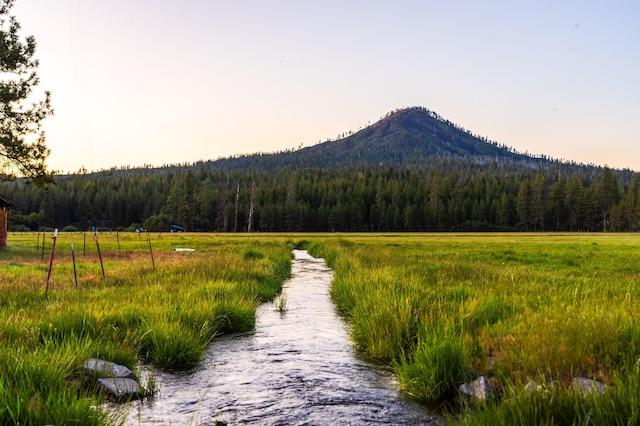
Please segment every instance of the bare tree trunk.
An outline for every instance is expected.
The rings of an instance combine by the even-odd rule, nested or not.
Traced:
[[[238,217],[239,197],[240,187],[240,183],[239,180],[237,184],[236,197],[235,207],[234,226],[234,232],[238,232]]]
[[[252,224],[253,220],[254,206],[254,199],[256,186],[254,181],[252,184],[252,186],[250,200],[249,212],[248,217],[248,223],[247,232],[251,232]]]

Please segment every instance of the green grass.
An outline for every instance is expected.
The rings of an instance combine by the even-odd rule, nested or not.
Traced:
[[[419,399],[432,402],[452,401],[469,371],[487,376],[500,387],[501,399],[484,404],[465,405],[451,413],[451,421],[476,425],[554,424],[637,424],[640,420],[640,374],[636,363],[640,354],[640,238],[629,234],[399,234],[239,235],[151,234],[156,268],[152,267],[146,236],[120,234],[120,251],[114,234],[99,235],[106,276],[103,280],[94,241],[89,234],[85,248],[83,233],[61,233],[48,293],[44,292],[51,241],[48,235],[44,261],[33,234],[9,234],[9,249],[0,252],[0,418],[6,423],[57,423],[104,424],[115,420],[93,407],[101,402],[81,385],[76,371],[86,357],[100,357],[132,367],[141,360],[169,369],[197,367],[207,344],[219,334],[251,329],[255,323],[255,308],[259,302],[274,300],[290,270],[290,250],[295,246],[309,249],[314,256],[324,257],[335,272],[331,295],[351,329],[355,346],[394,367],[404,390]],[[580,395],[569,388],[572,377],[595,378],[608,386],[605,395]],[[70,250],[72,240],[76,247],[79,288],[75,288]],[[531,379],[548,384],[541,392],[524,392],[524,385]],[[286,311],[285,299],[274,301],[275,310]],[[195,252],[174,253],[173,247],[195,248]]]
[[[103,279],[95,241],[89,234],[84,247],[84,235],[79,233],[60,233],[48,289],[45,293],[51,245],[47,236],[44,260],[34,234],[9,234],[9,249],[0,253],[0,424],[109,424],[118,421],[101,410],[102,396],[95,395],[79,374],[83,361],[94,356],[128,366],[134,370],[139,361],[148,362],[165,369],[183,369],[197,366],[212,339],[221,334],[250,330],[255,326],[255,309],[260,302],[271,300],[280,292],[282,282],[290,273],[292,244],[282,237],[259,239],[233,235],[151,234],[155,265],[151,261],[147,239],[132,234],[119,234],[120,250],[115,234],[100,234],[99,239],[105,270]],[[79,286],[76,290],[70,246],[75,245]],[[174,252],[173,247],[193,247],[195,252]]]
[[[557,235],[527,234],[409,234],[367,235],[335,235],[314,239],[308,245],[314,255],[326,258],[336,273],[331,295],[351,325],[353,341],[360,349],[395,366],[402,387],[409,393],[425,401],[440,402],[456,396],[458,385],[465,381],[465,370],[485,375],[500,386],[501,399],[474,409],[467,407],[453,419],[471,424],[584,424],[588,416],[594,424],[635,424],[640,414],[637,361],[640,356],[640,241],[636,235],[585,234]],[[607,395],[585,397],[570,390],[571,379],[578,376],[599,380],[609,386]],[[522,389],[530,378],[559,384],[545,393],[526,394]]]

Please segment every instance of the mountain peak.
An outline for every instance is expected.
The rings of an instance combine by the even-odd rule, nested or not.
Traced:
[[[409,107],[389,112],[378,121],[359,131],[337,140],[332,140],[295,151],[265,155],[254,155],[214,161],[214,166],[229,169],[248,168],[309,167],[324,167],[328,168],[390,166],[423,166],[427,163],[444,158],[455,158],[464,159],[477,163],[485,163],[489,161],[510,161],[534,160],[529,157],[475,135],[423,107]]]
[[[405,165],[423,161],[428,158],[437,157],[454,157],[471,159],[484,162],[488,159],[499,158],[514,159],[521,156],[504,147],[480,137],[445,119],[434,112],[422,107],[412,107],[392,111],[375,123],[362,130],[343,139],[308,148],[307,150],[320,152],[333,151],[337,154],[335,161],[357,161],[367,158],[374,164]]]

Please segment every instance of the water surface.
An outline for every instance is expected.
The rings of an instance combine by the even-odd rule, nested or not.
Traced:
[[[439,420],[423,406],[402,396],[391,372],[359,354],[350,341],[347,327],[338,315],[328,293],[333,274],[322,259],[315,259],[305,251],[295,250],[291,279],[284,284],[282,297],[286,297],[286,313],[278,312],[277,303],[268,303],[259,307],[255,330],[250,333],[225,336],[215,339],[201,365],[192,372],[176,374],[154,371],[159,393],[151,400],[132,403],[127,424],[157,425],[174,424],[214,425],[217,421],[225,424],[288,425],[352,425],[369,424],[406,425],[435,424]]]

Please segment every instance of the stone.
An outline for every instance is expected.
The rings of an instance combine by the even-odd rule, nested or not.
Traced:
[[[460,394],[468,400],[482,401],[486,401],[491,399],[493,395],[493,390],[491,385],[488,379],[484,376],[477,377],[477,379],[470,383],[466,383],[459,386]]]
[[[95,377],[122,378],[127,378],[132,379],[135,377],[132,371],[126,367],[115,363],[94,358],[90,358],[84,363],[83,367],[85,374]]]
[[[109,395],[118,400],[128,399],[127,400],[139,398],[144,395],[144,390],[137,381],[129,378],[119,378],[101,378],[97,379],[97,384],[99,388],[103,390]]]
[[[111,362],[95,358],[89,358],[83,365],[83,370],[88,379],[88,383],[95,386],[99,391],[104,392],[110,397],[118,401],[137,399],[145,396],[146,391],[139,383],[130,369],[124,366]]]
[[[606,390],[606,386],[600,382],[590,379],[582,377],[577,377],[572,379],[571,388],[574,390],[583,394],[590,394],[596,392],[600,395],[604,394]]]

